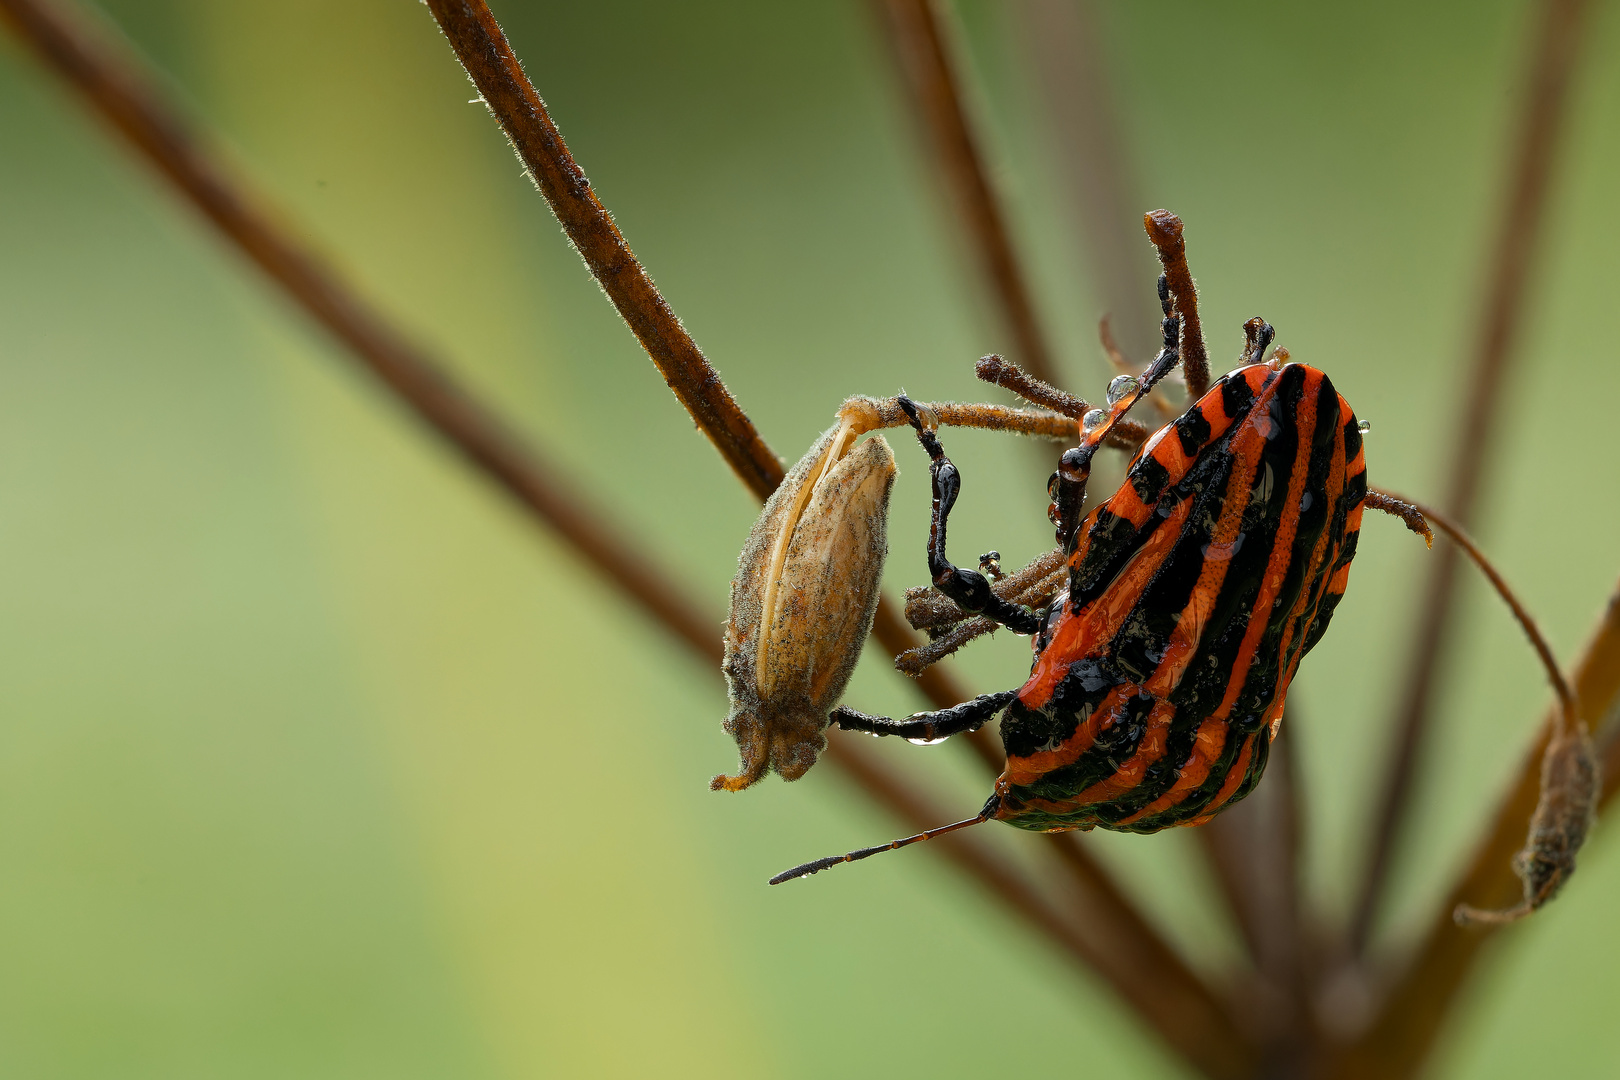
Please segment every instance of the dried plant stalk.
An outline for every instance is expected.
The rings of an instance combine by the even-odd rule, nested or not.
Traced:
[[[964,107],[961,83],[949,52],[947,28],[932,0],[873,0],[914,105],[926,129],[941,174],[957,211],[959,222],[1023,362],[1043,380],[1052,381],[1056,375],[1055,359],[1036,317],[1032,295],[1013,248],[1004,212],[994,191]]]
[[[1197,305],[1196,289],[1187,264],[1182,222],[1175,214],[1161,209],[1145,214],[1144,223],[1161,261],[1170,298],[1172,314],[1180,319],[1179,351],[1183,376],[1189,394],[1195,401],[1208,390],[1210,375],[1207,352],[1202,334]]]
[[[489,110],[497,118],[530,175],[591,272],[681,402],[746,485],[764,500],[783,477],[783,468],[655,286],[569,152],[542,99],[524,74],[497,21],[484,3],[461,0],[425,0]]]
[[[1552,177],[1568,112],[1569,90],[1577,74],[1587,0],[1542,0],[1538,40],[1530,56],[1520,126],[1509,149],[1510,182],[1474,324],[1480,336],[1469,346],[1470,370],[1459,380],[1469,396],[1454,438],[1449,441],[1453,454],[1443,506],[1464,528],[1469,525],[1493,442],[1492,433],[1528,291],[1529,274],[1538,245]],[[1396,738],[1387,783],[1374,818],[1373,839],[1349,929],[1352,949],[1365,948],[1386,883],[1401,823],[1410,806],[1417,761],[1429,717],[1436,713],[1433,702],[1438,665],[1447,639],[1459,572],[1455,554],[1443,550],[1429,575],[1396,707]]]
[[[1546,717],[1542,729],[1507,790],[1468,865],[1438,911],[1404,971],[1382,1000],[1372,1022],[1349,1047],[1326,1048],[1327,1062],[1322,1074],[1332,1080],[1404,1080],[1415,1075],[1427,1058],[1459,992],[1496,927],[1460,928],[1453,919],[1454,906],[1464,903],[1481,908],[1511,907],[1522,897],[1523,887],[1511,869],[1511,860],[1523,841],[1525,821],[1533,816],[1539,800],[1541,770],[1537,765],[1562,708]],[[1584,722],[1591,723],[1620,706],[1620,587],[1619,583],[1569,680]],[[1607,753],[1599,810],[1620,790],[1620,740],[1612,740],[1613,727],[1597,731]]]

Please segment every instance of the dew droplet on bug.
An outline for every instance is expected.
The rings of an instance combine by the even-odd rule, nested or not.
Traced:
[[[1085,430],[1094,430],[1105,421],[1107,414],[1103,409],[1093,409],[1084,414],[1081,422]]]
[[[1369,433],[1371,429],[1371,425],[1370,421],[1364,419],[1357,422],[1357,429],[1361,434],[1365,434]]]
[[[1202,546],[1202,553],[1207,560],[1218,562],[1229,560],[1236,555],[1241,548],[1246,534],[1240,532],[1230,543],[1210,543]]]
[[[1140,382],[1134,375],[1123,374],[1116,377],[1109,383],[1107,391],[1107,400],[1110,406],[1117,404],[1138,389]]]

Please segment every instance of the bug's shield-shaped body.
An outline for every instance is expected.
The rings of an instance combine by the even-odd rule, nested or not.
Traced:
[[[1217,382],[1199,402],[1143,445],[1118,492],[1087,516],[1070,559],[1070,595],[1055,602],[1037,645],[1033,672],[1001,723],[1009,760],[998,785],[1001,820],[1037,831],[1100,827],[1137,833],[1200,823],[1250,791],[1262,773],[1298,661],[1322,636],[1345,587],[1359,531],[1366,484],[1361,435],[1354,414],[1323,373],[1304,364],[1240,367]]]

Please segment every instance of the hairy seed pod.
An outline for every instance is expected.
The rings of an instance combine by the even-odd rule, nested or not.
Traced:
[[[1597,817],[1597,804],[1602,784],[1602,773],[1592,741],[1584,725],[1566,719],[1550,740],[1541,763],[1541,794],[1531,819],[1525,846],[1513,859],[1512,866],[1523,887],[1523,899],[1517,906],[1503,910],[1483,910],[1464,904],[1454,909],[1454,920],[1461,926],[1498,925],[1522,919],[1552,900],[1575,871],[1576,857]]]
[[[788,781],[799,778],[811,767],[826,744],[823,731],[846,686],[871,627],[879,595],[878,585],[887,551],[886,530],[889,497],[897,467],[885,439],[876,435],[849,451],[855,427],[846,421],[824,433],[771,496],[747,538],[732,585],[724,664],[731,709],[723,728],[738,742],[741,764],[738,775],[714,777],[711,788],[737,791],[752,785],[771,768]]]

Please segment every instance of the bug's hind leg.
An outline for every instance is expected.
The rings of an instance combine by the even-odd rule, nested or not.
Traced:
[[[846,707],[839,707],[830,714],[829,721],[846,730],[861,731],[880,736],[892,735],[920,742],[935,742],[954,735],[973,731],[981,727],[1017,697],[1017,689],[984,695],[947,709],[914,714],[901,721],[862,713]]]
[[[922,446],[929,455],[933,499],[928,551],[929,571],[935,588],[969,614],[981,614],[1021,634],[1035,634],[1041,623],[1034,611],[996,596],[984,574],[959,568],[946,557],[946,529],[948,516],[960,492],[961,480],[959,471],[944,453],[937,435],[923,424],[915,403],[902,394],[897,401],[916,431]]]

